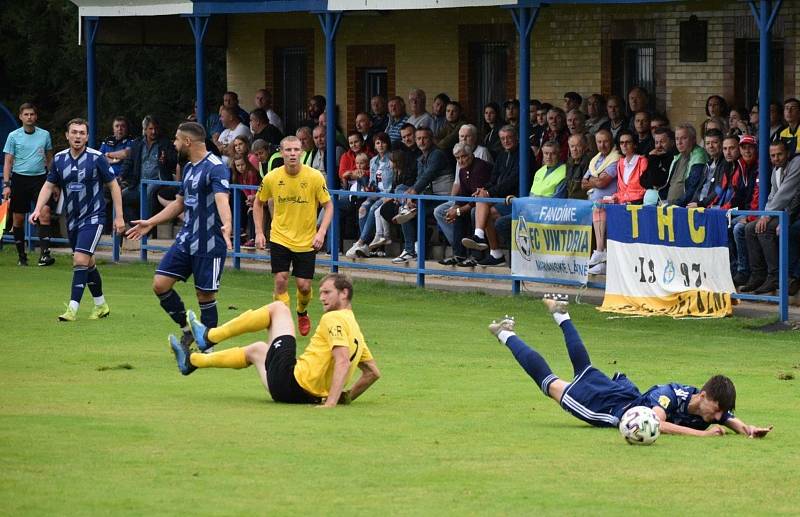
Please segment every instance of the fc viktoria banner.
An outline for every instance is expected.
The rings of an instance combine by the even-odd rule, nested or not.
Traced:
[[[677,207],[644,207],[640,205],[611,205],[606,208],[608,234],[606,292],[601,310],[633,314],[661,314],[676,317],[689,316],[722,317],[732,314],[731,294],[734,290],[730,270],[726,213],[721,210],[688,209]]]
[[[512,201],[512,242],[511,251],[512,275],[548,279],[572,280],[584,285],[587,281],[588,275],[587,264],[591,249],[592,221],[592,205],[589,201],[545,198],[519,198]]]

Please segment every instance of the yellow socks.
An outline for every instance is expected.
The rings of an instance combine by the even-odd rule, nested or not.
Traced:
[[[198,368],[228,368],[239,369],[249,367],[243,347],[236,347],[209,354],[195,353],[190,354],[190,361],[192,365]]]
[[[296,291],[297,309],[297,313],[301,314],[305,312],[308,306],[311,301],[313,294],[313,289],[310,289],[308,293],[304,294],[298,290]]]
[[[279,294],[274,294],[273,296],[273,300],[283,302],[289,309],[290,307],[290,297],[287,291],[283,293]]]
[[[270,324],[270,318],[269,309],[267,305],[255,310],[249,310],[245,312],[217,328],[209,329],[208,334],[208,339],[214,343],[218,343],[235,336],[267,329]]]

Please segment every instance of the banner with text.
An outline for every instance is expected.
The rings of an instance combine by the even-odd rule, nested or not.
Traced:
[[[731,278],[728,245],[728,223],[725,211],[674,207],[644,207],[640,205],[612,205],[607,207],[607,272],[605,297],[600,310],[632,314],[652,315],[722,317],[732,314],[731,293],[735,291]]]
[[[513,275],[536,278],[574,281],[578,284],[586,284],[588,276],[588,268],[587,264],[591,250],[592,222],[592,203],[588,201],[544,198],[519,198],[512,201],[512,229],[511,262]]]

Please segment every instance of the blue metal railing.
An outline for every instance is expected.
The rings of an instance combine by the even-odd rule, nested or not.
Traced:
[[[372,192],[354,192],[347,190],[330,190],[334,205],[334,216],[328,234],[331,257],[317,259],[317,263],[330,267],[334,272],[340,267],[363,270],[381,271],[416,275],[416,285],[424,288],[426,275],[480,279],[512,282],[512,293],[517,294],[522,281],[571,286],[584,286],[579,282],[575,281],[470,271],[427,268],[425,260],[427,250],[426,237],[426,204],[433,202],[439,203],[448,201],[475,202],[476,198],[459,196],[416,195]],[[374,198],[412,199],[417,202],[417,260],[415,266],[377,264],[340,258],[338,247],[339,236],[338,209],[339,197],[355,196]],[[732,297],[737,299],[778,303],[780,321],[788,321],[788,231],[788,215],[782,211],[749,211],[731,210],[731,216],[770,216],[779,218],[779,294],[775,296],[733,293]],[[232,202],[233,250],[228,254],[233,258],[233,267],[240,270],[242,258],[253,260],[271,260],[269,253],[242,252],[240,235],[241,221],[241,196],[233,195]],[[140,187],[140,219],[147,219],[150,215],[147,185],[180,186],[178,181],[142,180]],[[98,246],[111,247],[114,261],[119,261],[121,244],[120,237],[112,232],[112,241],[101,240]],[[147,261],[149,251],[167,251],[169,247],[149,244],[148,237],[144,236],[141,243],[140,260]],[[32,227],[25,218],[25,234],[31,250],[38,238],[32,235]],[[252,185],[233,184],[229,187],[235,192],[255,189]],[[480,198],[480,202],[495,203],[505,203],[504,198]],[[589,281],[585,286],[601,289],[605,289],[605,283]],[[68,239],[51,239],[55,243],[66,244]],[[6,242],[14,238],[4,237]]]

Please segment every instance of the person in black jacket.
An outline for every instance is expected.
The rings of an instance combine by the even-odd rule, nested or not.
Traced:
[[[126,222],[139,219],[140,182],[145,179],[169,181],[174,180],[177,162],[177,154],[173,145],[167,138],[162,135],[159,123],[153,115],[146,115],[142,122],[142,136],[133,142],[129,156],[123,163],[120,178],[122,188],[124,218]],[[149,203],[148,215],[152,215],[152,210],[160,206],[156,201],[156,195],[162,186],[156,185],[147,185],[147,199]]]

